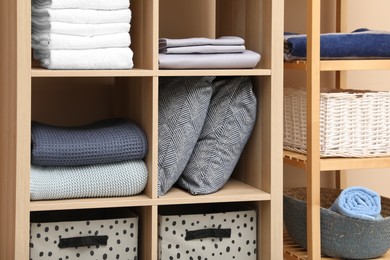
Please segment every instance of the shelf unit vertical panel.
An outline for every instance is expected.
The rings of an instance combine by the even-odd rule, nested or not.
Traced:
[[[134,51],[134,55],[133,59],[135,68],[154,69],[156,65],[154,61],[156,58],[157,53],[152,51],[156,40],[153,33],[156,28],[156,21],[157,17],[153,16],[154,12],[155,0],[133,0],[130,4],[130,9],[132,13],[131,26],[130,30],[131,40],[131,44],[130,48]]]
[[[27,246],[21,248],[19,244],[28,245],[29,239],[29,214],[28,210],[29,194],[29,151],[28,146],[30,135],[30,105],[31,83],[30,71],[31,67],[30,58],[30,6],[27,1],[21,0],[13,1],[5,0],[0,3],[1,24],[0,28],[1,38],[0,45],[2,60],[0,71],[0,101],[1,105],[0,122],[0,181],[1,185],[0,198],[0,259],[28,259],[29,253]]]
[[[154,260],[158,259],[158,241],[157,239],[158,235],[158,231],[157,222],[158,224],[157,215],[157,206],[151,206],[147,207],[136,208],[136,212],[139,217],[139,222],[138,233],[139,231],[138,254],[139,254],[138,259],[143,260]]]
[[[284,1],[272,0],[265,0],[263,3],[263,28],[262,39],[270,39],[267,41],[263,41],[263,56],[265,56],[263,66],[271,66],[271,77],[265,77],[263,80],[262,95],[263,111],[263,137],[262,141],[263,145],[263,182],[263,189],[271,193],[271,199],[265,208],[270,211],[267,215],[267,221],[262,221],[263,229],[268,221],[270,227],[268,237],[270,244],[270,254],[269,259],[282,259],[283,237],[282,239],[283,227],[282,211],[283,163],[283,156],[282,152],[283,142],[283,124],[282,119],[283,109],[283,69],[283,55],[280,53],[283,48],[283,28],[284,18],[280,14],[284,9]]]
[[[314,0],[312,1],[307,1],[308,20],[307,23],[307,73],[306,77],[307,87],[306,85],[308,95],[307,100],[307,158],[308,156],[306,171],[307,187],[307,233],[308,256],[311,260],[319,258],[321,253],[320,228],[320,166],[320,137],[318,133],[320,133],[320,109],[319,105],[320,95],[320,18],[321,0]]]
[[[150,198],[156,198],[157,190],[157,182],[156,178],[157,174],[157,163],[158,141],[158,86],[157,77],[133,77],[129,78],[116,78],[116,84],[122,94],[122,116],[133,121],[143,129],[147,137],[148,143],[148,152],[145,159],[148,168],[149,176],[145,192]]]

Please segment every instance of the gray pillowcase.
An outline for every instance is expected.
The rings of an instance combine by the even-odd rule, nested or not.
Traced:
[[[232,78],[224,78],[217,80],[213,83],[213,94],[203,128],[198,141],[194,149],[190,159],[177,184],[186,189],[192,194],[207,194],[216,192],[225,184],[230,177],[237,163],[255,124],[257,107],[256,97],[252,90],[252,85],[249,77],[234,77]]]
[[[185,167],[191,155],[203,126],[209,104],[212,94],[212,80],[216,77],[161,77],[159,81],[159,107],[158,158],[158,195],[165,195],[178,179]]]

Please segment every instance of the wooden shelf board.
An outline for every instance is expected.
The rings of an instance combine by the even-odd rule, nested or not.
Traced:
[[[226,202],[249,201],[255,201],[270,200],[270,194],[262,191],[246,184],[233,179],[231,179],[226,183],[222,189],[215,193],[206,195],[198,195],[194,196],[185,191],[178,188],[173,188],[165,195],[157,199],[159,205],[180,204],[208,203],[217,202]]]
[[[378,60],[373,59],[369,60],[320,60],[320,71],[333,71],[354,70],[390,70],[390,59],[386,60]],[[289,69],[306,70],[306,61],[302,60],[298,61],[286,62],[285,61],[284,66],[285,69]]]
[[[153,70],[142,69],[120,70],[50,70],[42,68],[31,68],[31,76],[34,77],[134,77],[155,76],[156,72]]]
[[[283,253],[284,259],[289,260],[307,260],[308,256],[306,250],[295,243],[287,233],[285,230],[283,237]],[[385,260],[385,259],[389,260],[390,258],[390,252],[389,250],[386,254],[381,257],[377,258],[374,259],[378,260]],[[339,258],[334,258],[323,256],[320,258],[323,260],[335,260]]]
[[[382,168],[390,168],[390,157],[376,157],[372,158],[322,158],[320,161],[320,171],[344,170],[359,169]],[[305,169],[306,165],[306,155],[294,152],[284,150],[284,163],[300,168]]]
[[[159,70],[158,73],[159,76],[202,76],[206,75],[215,76],[267,76],[271,75],[271,70],[269,69],[229,69],[225,70],[221,69],[212,69],[208,70]]]
[[[75,199],[56,200],[36,201],[30,201],[30,211],[39,211],[58,210],[77,209],[100,208],[122,207],[139,206],[148,206],[153,204],[152,199],[145,195],[135,195],[137,196],[125,197],[99,198]]]

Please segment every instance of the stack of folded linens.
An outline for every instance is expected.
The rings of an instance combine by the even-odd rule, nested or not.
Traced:
[[[236,36],[224,36],[216,39],[206,38],[195,38],[175,39],[161,38],[159,41],[159,67],[163,69],[235,69],[254,68],[260,60],[260,54],[246,49],[244,39]]]
[[[78,127],[58,127],[37,122],[33,122],[31,135],[32,139],[31,158],[30,196],[31,200],[41,200],[96,197],[130,196],[142,192],[146,185],[148,175],[146,165],[143,160],[147,151],[147,140],[143,131],[131,121],[120,119],[113,119],[95,122],[89,125]]]
[[[129,8],[129,0],[117,0],[113,1],[95,0],[86,1],[70,0],[33,0],[32,5],[32,41],[33,55],[35,59],[39,60],[42,66],[49,69],[131,69],[133,66],[133,51],[129,48],[131,41],[129,31],[130,30],[131,12]]]

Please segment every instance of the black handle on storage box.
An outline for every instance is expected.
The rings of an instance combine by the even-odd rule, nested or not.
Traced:
[[[220,238],[230,238],[231,236],[231,229],[199,229],[201,230],[186,231],[186,235],[185,239],[186,241],[191,240],[205,238],[211,237]]]
[[[82,237],[78,237],[64,238],[60,238],[60,241],[58,245],[59,248],[68,248],[79,247],[90,246],[107,245],[108,236],[86,236]]]

